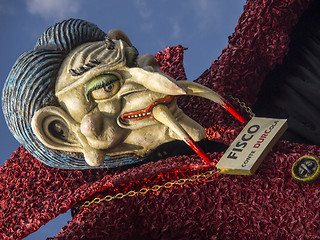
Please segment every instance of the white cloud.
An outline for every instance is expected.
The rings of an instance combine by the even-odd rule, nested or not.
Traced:
[[[209,27],[209,26],[213,26],[217,24],[221,24],[221,22],[224,16],[223,17],[222,8],[222,2],[224,1],[212,0],[213,1],[205,0],[200,0],[196,1],[192,1],[191,3],[196,19],[199,30],[203,30]]]
[[[139,14],[144,18],[148,18],[152,15],[152,11],[151,10],[147,5],[147,1],[145,0],[135,0],[134,3],[134,4],[138,10]]]
[[[197,3],[200,8],[202,11],[207,9],[208,5],[208,0],[198,0]]]
[[[150,32],[154,29],[153,24],[152,22],[144,22],[146,23],[142,23],[140,27],[141,30],[143,31]]]
[[[148,1],[144,0],[134,0],[133,3],[139,14],[143,19],[143,23],[141,23],[140,28],[141,30],[146,32],[150,32],[154,30],[154,23],[152,17],[151,19],[152,14],[152,10],[151,9],[148,5]]]
[[[60,19],[65,18],[69,16],[78,12],[80,8],[80,0],[26,0],[27,5],[27,9],[31,14],[36,15],[40,15],[42,18],[47,19]]]
[[[179,23],[177,22],[173,22],[172,27],[172,32],[173,30],[172,35],[172,37],[175,38],[179,38],[181,35],[181,27]]]

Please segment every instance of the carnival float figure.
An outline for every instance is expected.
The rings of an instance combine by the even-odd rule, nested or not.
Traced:
[[[249,0],[246,4],[236,27],[220,57],[194,83],[185,81],[182,46],[170,47],[153,56],[148,55],[140,57],[127,36],[120,31],[103,32],[95,25],[85,21],[72,19],[54,25],[40,37],[34,49],[22,55],[11,70],[4,88],[3,108],[7,123],[13,134],[25,147],[19,147],[0,170],[0,239],[20,239],[35,231],[52,219],[70,209],[75,209],[73,218],[54,239],[302,239],[318,239],[320,223],[319,206],[319,182],[309,185],[302,185],[293,180],[290,171],[294,161],[303,156],[320,156],[318,123],[319,47],[319,20],[320,2],[308,0]],[[244,127],[242,115],[246,115],[250,106],[257,115],[289,119],[289,130],[285,140],[278,142],[267,156],[255,175],[249,176],[221,175],[216,170],[215,165],[222,156],[226,145],[230,145]],[[192,146],[201,157],[194,154],[184,155],[185,149],[178,155],[163,154],[163,148],[177,143]],[[206,139],[214,145],[203,151],[197,147]],[[309,160],[298,174],[309,171],[314,164]],[[224,108],[230,111],[240,122],[230,115]],[[235,106],[236,111],[225,99]]]
[[[3,91],[3,109],[9,127],[15,137],[35,156],[49,166],[72,169],[83,169],[93,167],[115,167],[136,163],[148,157],[154,149],[165,143],[177,140],[184,141],[197,151],[209,162],[209,160],[195,142],[205,139],[205,129],[186,115],[177,106],[176,97],[182,95],[193,95],[203,97],[218,103],[244,122],[244,118],[224,99],[212,90],[201,85],[188,81],[177,81],[163,73],[152,54],[138,58],[138,52],[132,45],[128,37],[120,30],[112,30],[106,35],[95,25],[82,20],[71,19],[52,26],[38,40],[35,49],[22,55],[17,61],[9,75]]]

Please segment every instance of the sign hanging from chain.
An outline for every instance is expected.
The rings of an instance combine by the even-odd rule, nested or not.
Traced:
[[[254,174],[257,169],[274,145],[284,133],[288,127],[286,119],[277,119],[269,118],[253,117],[233,142],[222,157],[216,166],[222,174],[227,174],[250,175]]]

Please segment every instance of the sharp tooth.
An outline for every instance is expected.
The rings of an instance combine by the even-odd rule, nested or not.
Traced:
[[[179,85],[183,87],[187,90],[187,95],[192,95],[202,97],[210,100],[215,102],[219,104],[223,107],[228,111],[236,118],[241,122],[246,122],[245,118],[227,101],[217,93],[210,89],[202,85],[198,84],[194,82],[186,81],[179,81]]]
[[[188,138],[190,138],[188,134],[187,133],[177,121],[173,116],[169,110],[166,106],[162,104],[158,104],[153,108],[152,112],[155,119],[160,122],[167,126],[177,134],[182,140],[187,137]]]
[[[195,142],[184,129],[174,117],[169,110],[168,107],[162,104],[157,104],[152,110],[153,117],[158,121],[167,126],[173,131],[184,141],[204,160],[208,163],[211,163],[211,161],[207,155],[204,152]]]

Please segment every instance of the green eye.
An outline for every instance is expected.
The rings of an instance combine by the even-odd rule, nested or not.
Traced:
[[[87,83],[86,90],[86,97],[88,101],[90,95],[94,100],[100,100],[107,99],[113,96],[117,93],[120,88],[120,82],[118,77],[114,75],[110,74],[105,74],[107,75],[101,75],[91,80]]]

